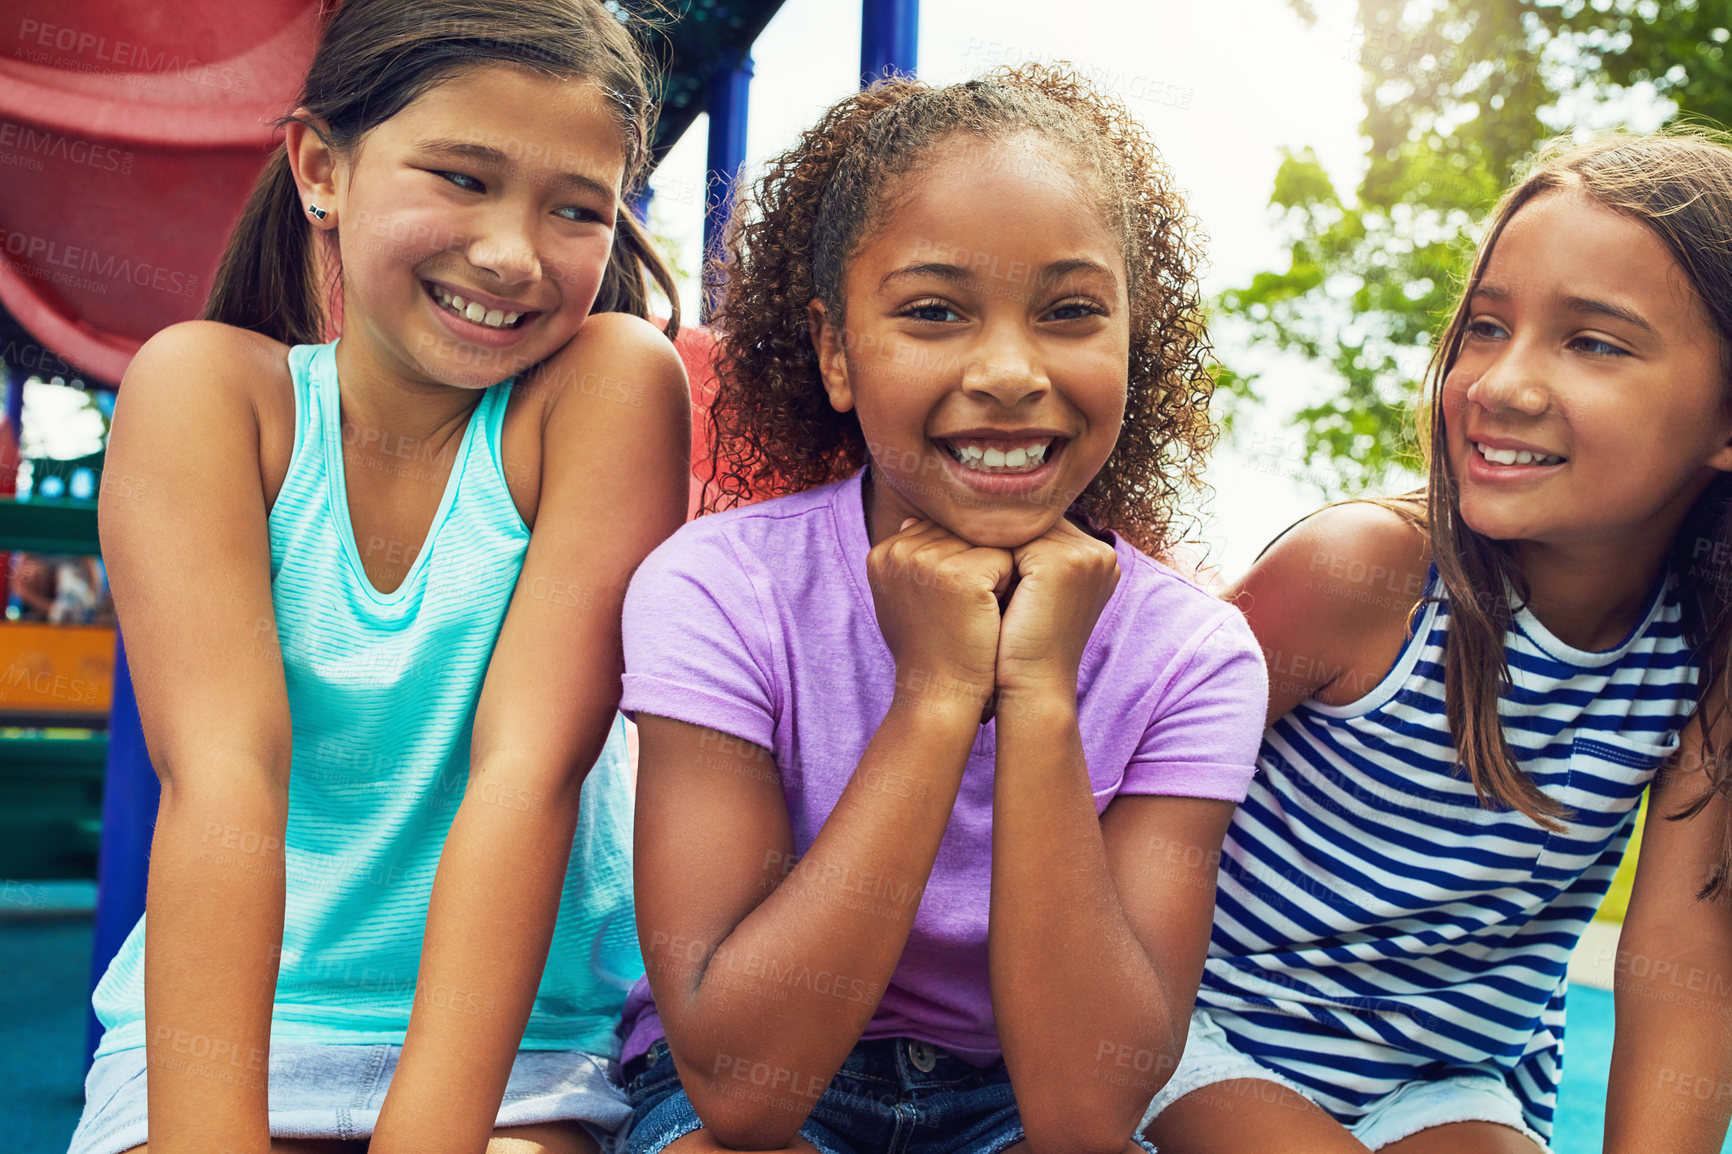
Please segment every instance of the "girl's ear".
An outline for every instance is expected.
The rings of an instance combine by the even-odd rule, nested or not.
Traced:
[[[854,406],[846,359],[845,334],[841,326],[832,323],[822,302],[814,298],[808,305],[809,327],[823,382],[832,407],[838,412],[849,412]]]
[[[1726,414],[1732,413],[1732,404],[1724,404],[1722,408],[1722,429],[1728,434],[1721,446],[1705,463],[1708,467],[1724,472],[1732,472],[1732,426],[1728,425],[1725,419]],[[1723,395],[1732,396],[1732,381],[1722,382]]]
[[[1732,473],[1732,437],[1706,462],[1708,466],[1723,472]]]
[[[338,223],[336,208],[336,154],[329,144],[327,126],[305,108],[296,108],[285,130],[285,148],[288,162],[309,222],[316,228],[335,229]]]

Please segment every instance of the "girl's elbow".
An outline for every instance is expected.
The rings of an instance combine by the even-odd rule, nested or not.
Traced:
[[[574,759],[567,763],[525,766],[519,759],[472,755],[469,777],[462,805],[483,812],[499,812],[529,818],[543,818],[560,821],[576,819],[583,784],[592,766]]]
[[[781,1151],[792,1145],[809,1110],[809,1104],[803,1109],[794,1103],[778,1102],[767,1090],[745,1093],[719,1077],[704,1079],[705,1086],[686,1086],[693,1108],[710,1137],[723,1149],[749,1151]],[[751,1090],[749,1082],[742,1087]]]
[[[200,815],[213,808],[227,812],[263,805],[272,811],[286,809],[289,790],[289,760],[286,749],[281,757],[265,754],[224,758],[206,756],[158,757],[154,764],[160,792],[158,805],[159,817],[179,814]]]
[[[723,1148],[736,1150],[781,1151],[792,1143],[824,1088],[816,1084],[802,1086],[800,1076],[786,1069],[787,1062],[761,1056],[735,1056],[724,1051],[705,1050],[679,1063],[680,1081],[693,1108],[709,1135]]]
[[[1030,1154],[1119,1154],[1135,1147],[1131,1136],[1136,1122],[1115,1124],[1108,1110],[1085,1111],[1073,1100],[1068,1109],[1031,1114],[1025,1106],[1021,1109],[1025,1140]]]
[[[1029,1149],[1035,1154],[1045,1151],[1081,1151],[1114,1154],[1126,1150],[1143,1110],[1155,1092],[1151,1074],[1124,1070],[1125,1076],[1115,1076],[1101,1069],[1099,1078],[1080,1083],[1075,1079],[1052,1079],[1046,1087],[1025,1093],[1020,1086],[1016,1091],[1017,1103]]]
[[[1151,1045],[1146,1048],[1116,1044],[1104,1048],[1086,1077],[1047,1079],[1045,1086],[1016,1088],[1017,1101],[1030,1151],[1105,1151],[1113,1154],[1135,1148],[1131,1136],[1148,1102],[1163,1088],[1180,1061],[1185,1038],[1182,1034],[1165,1046]]]

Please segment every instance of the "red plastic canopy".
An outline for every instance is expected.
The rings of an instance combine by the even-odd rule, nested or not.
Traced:
[[[112,0],[11,0],[0,24],[0,304],[38,340],[83,374],[116,386],[142,341],[171,323],[198,316],[229,232],[278,138],[274,124],[291,109],[315,47],[321,9],[319,0],[179,0],[174,4],[117,4]],[[711,392],[710,335],[689,326],[677,342],[698,398],[706,402]],[[705,404],[694,413],[693,460],[704,457]]]
[[[198,315],[230,229],[274,142],[274,121],[290,109],[316,42],[319,7],[315,0],[178,0],[173,4],[116,4],[111,0],[11,0],[0,26],[0,303],[41,342],[83,372],[113,385],[142,341],[161,327]]]

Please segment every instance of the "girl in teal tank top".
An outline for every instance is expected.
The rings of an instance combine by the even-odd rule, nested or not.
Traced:
[[[287,907],[271,1034],[275,1040],[332,1044],[400,1042],[407,1030],[427,908],[441,849],[467,783],[474,708],[531,537],[514,507],[500,468],[499,437],[511,391],[509,382],[486,389],[464,432],[426,542],[402,585],[385,595],[370,583],[353,542],[341,470],[342,436],[334,344],[293,347],[288,358],[295,391],[296,440],[287,475],[269,515],[272,598],[293,734],[285,854]],[[619,721],[584,784],[574,854],[564,882],[553,946],[522,1047],[610,1052],[623,989],[639,972],[630,890],[631,775]],[[96,993],[96,1008],[107,1029],[99,1054],[144,1043],[143,923],[130,936]],[[218,837],[212,860],[239,854]]]
[[[104,496],[100,522],[148,742],[163,788],[152,853],[148,909],[98,987],[94,1005],[105,1027],[73,1152],[309,1150],[302,1139],[370,1139],[368,1150],[479,1150],[507,1137],[546,1151],[593,1151],[627,1115],[617,1083],[615,1026],[626,991],[642,973],[631,903],[632,774],[619,702],[621,598],[633,568],[684,517],[690,400],[672,343],[645,320],[646,272],[673,298],[670,277],[620,203],[644,163],[649,108],[642,60],[628,27],[597,1],[349,0],[331,17],[286,136],[231,239],[204,321],[169,328],[146,344],[127,371],[109,457],[151,500]],[[327,315],[323,271],[341,276],[341,314]]]

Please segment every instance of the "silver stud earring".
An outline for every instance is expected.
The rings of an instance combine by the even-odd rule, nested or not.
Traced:
[[[308,208],[309,213],[313,215],[316,220],[323,221],[328,215],[328,210],[321,208],[315,204],[309,203]]]

